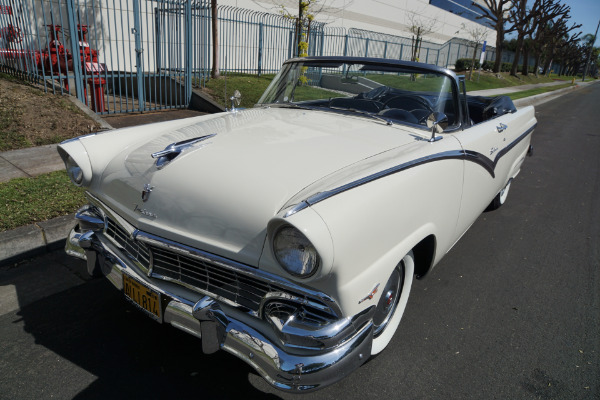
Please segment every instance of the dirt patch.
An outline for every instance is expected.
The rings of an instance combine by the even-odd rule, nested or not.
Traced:
[[[4,151],[56,143],[71,138],[96,131],[100,128],[97,123],[80,110],[65,96],[46,93],[39,88],[0,73],[0,151]]]

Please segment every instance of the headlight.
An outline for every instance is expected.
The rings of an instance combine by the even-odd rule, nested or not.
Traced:
[[[319,267],[320,262],[320,258],[316,249],[308,239],[297,229],[291,226],[286,226],[279,229],[275,235],[273,241],[273,249],[275,257],[281,266],[288,272],[293,275],[304,278],[313,275]]]
[[[68,176],[75,185],[80,186],[87,186],[90,184],[92,177],[92,169],[89,157],[86,149],[78,138],[65,141],[60,144],[57,149],[65,165]]]
[[[79,186],[83,183],[83,171],[71,156],[68,156],[65,162],[65,164],[68,175],[73,182],[75,184]]]

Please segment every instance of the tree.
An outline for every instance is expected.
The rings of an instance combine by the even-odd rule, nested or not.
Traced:
[[[408,19],[407,24],[409,27],[409,31],[413,34],[411,42],[411,61],[415,62],[419,61],[421,47],[423,36],[427,35],[432,32],[437,23],[437,19],[425,18],[413,11],[408,13],[406,18]]]
[[[298,14],[297,16],[288,11],[285,6],[281,5],[280,8],[280,13],[286,17],[294,21],[295,29],[294,39],[295,41],[294,45],[296,49],[296,56],[304,57],[308,55],[309,40],[312,22],[317,14],[322,11],[325,6],[324,4],[319,5],[319,0],[298,0]]]
[[[526,37],[532,35],[537,29],[539,25],[543,25],[555,18],[570,10],[570,7],[559,3],[559,0],[535,0],[531,8],[527,8],[527,0],[517,0],[514,7],[512,8],[508,19],[513,25],[512,29],[517,32],[517,45],[515,51],[515,55],[510,74],[516,76],[520,57],[522,50],[524,54],[522,74],[528,75],[528,66],[529,50],[531,46],[531,42],[526,42]]]
[[[593,47],[596,41],[597,33],[598,33],[598,29],[600,29],[600,20],[599,22],[594,35],[588,34],[584,35],[582,39],[588,49],[587,52],[588,53],[585,64],[583,74],[582,80],[585,80],[586,73],[588,72],[588,67],[590,63],[590,60],[592,60],[592,55],[594,47]]]
[[[483,14],[477,18],[487,19],[490,27],[496,31],[496,59],[494,64],[493,71],[497,73],[500,72],[503,44],[505,34],[511,32],[512,29],[505,30],[505,23],[507,19],[508,13],[513,5],[513,0],[483,0],[485,7],[479,4],[474,2],[473,5],[480,9]]]
[[[554,57],[561,66],[558,75],[571,75],[577,71],[583,57],[583,49],[579,42],[580,31],[578,33],[560,38],[555,48]]]
[[[486,28],[478,24],[469,26],[467,26],[463,23],[461,25],[461,29],[467,32],[469,36],[474,47],[472,57],[471,64],[471,68],[469,76],[469,80],[472,80],[473,71],[475,66],[475,60],[479,44],[486,40],[487,34]]]
[[[218,24],[218,17],[217,0],[211,0],[211,15],[212,35],[213,43],[212,56],[213,60],[212,67],[211,77],[215,79],[219,78],[220,74],[219,55],[219,47]]]
[[[545,58],[543,72],[544,75],[548,74],[556,53],[562,49],[562,47],[567,46],[577,40],[581,32],[578,33],[569,37],[569,32],[579,28],[582,24],[574,24],[569,28],[567,24],[570,17],[567,13],[565,16],[547,25],[548,30],[544,37],[547,42],[547,48],[545,51]]]

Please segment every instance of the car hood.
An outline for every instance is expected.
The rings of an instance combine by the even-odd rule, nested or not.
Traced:
[[[141,146],[128,146],[109,162],[92,191],[133,225],[147,232],[256,266],[264,243],[267,224],[295,194],[309,192],[312,184],[342,170],[351,171],[353,165],[414,141],[416,137],[397,125],[393,126],[361,117],[352,117],[326,112],[276,108],[257,108],[202,119],[194,119],[187,125],[157,133],[149,131],[149,137]],[[171,144],[212,134],[217,134],[185,150],[164,167],[158,168],[151,154],[162,150]],[[136,129],[149,129],[143,126]]]

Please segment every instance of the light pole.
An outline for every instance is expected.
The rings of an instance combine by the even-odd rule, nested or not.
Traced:
[[[600,29],[600,19],[596,30],[596,31],[594,35],[594,38],[590,46],[590,48],[586,62],[582,78],[582,82],[585,81],[585,78],[590,60],[594,45],[596,41],[598,30],[599,27]]]

